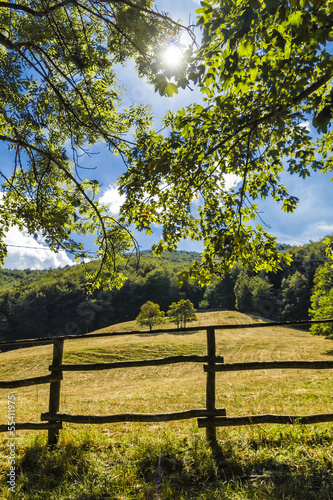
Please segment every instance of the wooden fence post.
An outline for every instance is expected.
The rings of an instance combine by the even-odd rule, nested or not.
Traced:
[[[216,375],[214,371],[207,371],[206,388],[206,408],[208,412],[213,412],[215,409],[215,381]],[[208,362],[208,366],[212,366],[215,365],[216,348],[215,335],[215,331],[214,327],[207,327],[207,346]],[[216,437],[216,428],[213,424],[206,427],[206,433],[207,439],[212,446],[216,446],[217,442]],[[213,413],[211,415],[213,418]]]
[[[52,365],[53,367],[51,373],[53,375],[62,375],[61,367],[63,355],[64,339],[54,339],[53,344],[53,360]],[[54,382],[50,382],[49,407],[49,414],[54,417],[59,411],[60,398],[61,380]],[[54,446],[57,444],[59,435],[59,428],[52,427],[48,431],[48,445]],[[55,422],[53,419],[52,423]]]

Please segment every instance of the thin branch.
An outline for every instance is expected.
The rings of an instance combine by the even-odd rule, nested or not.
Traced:
[[[107,18],[103,15],[88,7],[81,4],[80,3],[80,7],[92,15],[100,19],[106,23],[106,24],[110,25],[125,39],[136,49],[141,56],[145,57],[146,55],[129,36],[125,33],[118,27],[116,23]],[[90,5],[91,4],[95,3],[92,1],[90,1]]]
[[[272,226],[271,226],[265,222],[263,218],[261,217],[260,213],[264,213],[262,212],[257,211],[259,210],[254,210],[254,212],[259,219],[268,229],[272,229]],[[250,208],[252,205],[252,203],[246,195],[245,194],[245,198],[249,204]]]
[[[243,180],[240,197],[238,210],[239,222],[239,231],[242,224],[242,216],[241,211],[244,199],[245,193],[245,189],[247,178],[249,164],[250,156],[250,145],[251,135],[254,129],[255,129],[255,125],[250,131],[248,135],[247,142],[246,158],[246,162],[244,170]]]
[[[0,140],[21,146],[26,150],[34,151],[55,164],[61,171],[65,173],[66,177],[74,184],[76,188],[91,207],[97,216],[102,234],[102,241],[105,245],[102,258],[102,265],[98,272],[97,278],[101,272],[109,250],[109,244],[111,244],[112,249],[112,253],[115,257],[116,252],[112,241],[109,241],[107,234],[107,230],[105,226],[105,222],[98,208],[92,199],[87,194],[81,185],[70,171],[62,165],[62,163],[48,151],[30,144],[25,141],[21,138],[15,139],[4,135],[0,135]],[[108,218],[113,220],[118,226],[127,232],[132,240],[132,242],[135,241],[134,237],[126,227],[114,218],[108,217]]]
[[[46,17],[60,9],[67,6],[72,5],[83,7],[83,5],[76,0],[63,0],[63,1],[43,10],[36,10],[21,4],[9,2],[0,1],[0,7],[7,8],[7,9],[25,12],[35,17],[41,18]],[[157,11],[148,9],[135,4],[128,0],[93,0],[97,4],[122,4],[126,5],[143,13],[159,18],[163,19],[165,21],[169,22],[175,26],[188,32],[188,33],[194,41],[195,37],[191,29],[175,21],[170,17],[166,15],[162,14]]]
[[[53,12],[58,10],[67,5],[72,4],[77,4],[76,0],[63,0],[63,1],[53,6],[40,11],[31,8],[24,5],[10,2],[0,2],[0,7],[7,8],[13,10],[25,12],[33,16],[42,18],[47,16]]]
[[[169,16],[162,14],[157,11],[150,11],[150,10],[135,4],[129,0],[113,0],[115,1],[109,3],[122,4],[124,4],[129,6],[142,12],[148,14],[153,15],[165,21],[171,22],[173,25],[181,29],[185,29],[188,33],[192,39],[194,42],[195,40],[195,36],[193,32],[190,28],[191,27],[186,27],[183,25],[173,20]],[[109,0],[97,0],[100,2],[106,2]]]
[[[333,76],[333,68],[297,96],[293,98],[289,104],[279,106],[260,118],[254,120],[249,122],[242,125],[233,133],[228,135],[225,139],[206,152],[209,155],[217,150],[244,129],[249,128],[256,127],[259,125],[268,121],[272,118],[298,104],[308,97],[327,83]]]

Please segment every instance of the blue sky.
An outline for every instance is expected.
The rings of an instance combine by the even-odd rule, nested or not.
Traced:
[[[270,227],[270,231],[281,243],[302,244],[318,240],[327,234],[333,233],[333,216],[331,212],[333,192],[333,185],[330,181],[330,175],[317,173],[312,173],[310,177],[304,180],[285,173],[282,178],[291,193],[300,199],[299,207],[294,214],[284,214],[276,203],[271,201],[259,202],[259,208],[262,219]],[[133,66],[129,63],[126,68],[120,69],[119,77],[125,89],[125,93],[123,97],[123,105],[143,104],[151,107],[155,117],[155,124],[158,129],[162,117],[167,109],[175,110],[194,102],[200,101],[200,94],[198,89],[181,91],[172,98],[162,97],[155,93],[150,85],[144,80],[139,79],[133,70]],[[71,259],[63,252],[55,254],[47,249],[42,243],[38,243],[25,232],[21,233],[14,227],[8,235],[6,241],[8,245],[8,255],[4,267],[22,269],[31,268],[42,269],[67,265],[72,263]],[[91,150],[95,155],[83,158],[81,164],[85,167],[96,168],[91,175],[102,183],[101,201],[109,206],[110,213],[117,215],[121,201],[114,182],[124,170],[124,166],[120,158],[111,155],[102,144],[96,144]],[[157,9],[164,11],[168,11],[174,18],[183,20],[184,24],[195,21],[195,10],[199,5],[199,0],[156,0]],[[149,237],[142,233],[135,233],[142,250],[149,249],[153,243],[157,241],[161,232],[159,228],[155,228],[153,235]],[[0,147],[0,160],[2,170],[12,160],[5,147]],[[180,249],[201,251],[201,243],[193,243],[189,241],[185,241],[180,244]]]

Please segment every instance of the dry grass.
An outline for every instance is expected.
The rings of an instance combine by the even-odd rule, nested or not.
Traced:
[[[205,375],[201,364],[177,364],[167,366],[83,372],[64,372],[61,394],[60,411],[79,414],[107,414],[127,412],[152,412],[179,411],[192,408],[203,408],[205,404]],[[332,411],[333,380],[328,371],[316,370],[260,370],[262,371],[217,373],[217,407],[225,407],[229,416],[248,414],[274,413],[306,414]],[[293,359],[297,360],[330,359],[332,354],[329,341],[295,329],[276,327],[216,331],[218,354],[223,355],[226,362],[281,360]],[[142,334],[127,336],[70,340],[65,341],[64,363],[88,363],[114,361],[128,359],[144,359],[183,354],[206,354],[206,332],[173,334]],[[20,379],[47,374],[52,355],[52,345],[15,350],[1,354],[0,380]],[[19,421],[39,421],[41,412],[47,411],[48,401],[48,385],[23,388],[14,391],[18,397],[17,409]],[[192,327],[212,324],[240,324],[259,321],[239,313],[227,312],[198,313],[198,320]],[[6,402],[8,390],[0,390],[1,421],[5,421]],[[119,327],[133,329],[133,321]],[[104,331],[117,330],[115,326]]]
[[[17,431],[17,487],[19,500],[106,500],[189,499],[280,500],[330,500],[333,486],[333,448],[331,436],[333,424],[320,424],[316,426],[261,426],[217,429],[222,456],[215,457],[207,445],[204,431],[198,429],[195,421],[158,424],[119,424],[98,426],[64,425],[58,449],[53,452],[46,447],[46,432]],[[205,376],[202,365],[189,363],[155,367],[64,373],[61,392],[60,411],[78,414],[110,414],[126,412],[153,412],[178,411],[205,406]],[[331,372],[326,370],[260,370],[262,371],[217,373],[217,406],[226,408],[228,416],[268,413],[310,414],[333,411],[333,385]],[[333,352],[330,341],[290,328],[274,327],[216,331],[217,352],[229,362],[277,360],[331,360]],[[206,354],[206,332],[179,334],[166,333],[160,334],[142,334],[65,341],[64,363],[95,362],[150,358],[181,354]],[[0,381],[47,374],[52,357],[52,345],[21,349],[1,354]],[[40,413],[48,410],[49,385],[12,390],[0,390],[0,424],[6,421],[8,393],[17,394],[17,421],[39,421]],[[261,321],[239,313],[227,312],[199,313],[197,325],[255,323]],[[6,458],[8,453],[5,432],[0,439],[0,470],[5,478],[8,469]],[[130,322],[104,330],[136,329],[135,323]],[[0,484],[2,499],[11,498],[4,478]]]

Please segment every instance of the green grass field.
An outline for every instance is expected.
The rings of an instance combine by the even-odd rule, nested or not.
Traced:
[[[156,424],[132,424],[92,425],[64,424],[57,449],[52,451],[46,445],[47,431],[16,431],[16,492],[14,496],[7,490],[6,477],[8,470],[8,434],[0,434],[0,465],[3,477],[0,487],[2,498],[35,499],[72,499],[78,500],[129,499],[330,499],[333,495],[333,424],[321,424],[305,426],[269,425],[217,428],[217,434],[220,450],[213,453],[206,441],[204,429],[198,429],[196,420]],[[162,413],[205,407],[206,377],[201,364],[189,363],[163,366],[86,372],[65,372],[61,390],[60,412],[80,414],[109,414],[130,412],[147,413]],[[227,416],[253,415],[267,413],[301,415],[333,412],[333,372],[328,370],[262,370],[250,372],[217,373],[216,377],[217,407],[226,408]],[[240,329],[216,331],[217,354],[224,356],[225,362],[284,360],[332,360],[333,343],[321,337],[313,337],[307,332],[283,327],[242,329],[241,324],[261,321],[236,312],[198,313],[198,320],[192,327],[213,324],[240,324]],[[144,359],[182,354],[206,354],[206,332],[170,334],[165,324],[165,333],[73,340],[65,340],[64,363],[91,363],[132,359]],[[20,379],[47,374],[52,356],[52,345],[46,345],[1,353],[0,380]],[[0,423],[6,423],[8,394],[16,394],[16,422],[40,421],[40,414],[48,410],[49,385],[10,390],[0,390]],[[134,321],[104,329],[104,331],[130,331],[138,328]]]

